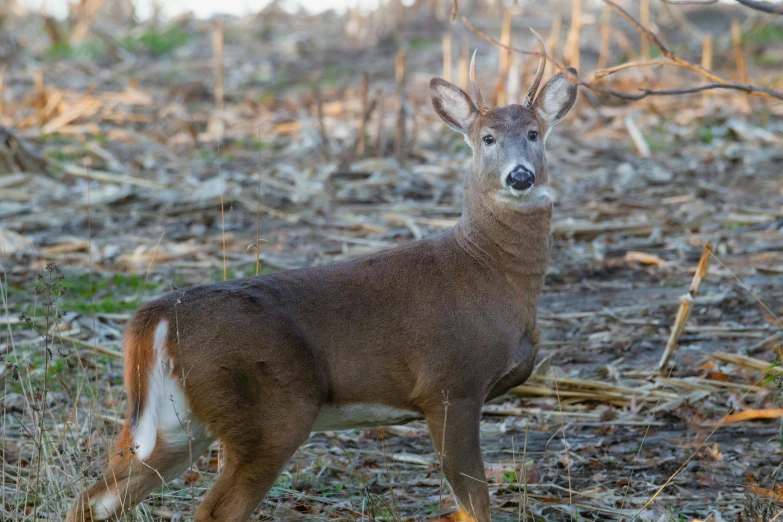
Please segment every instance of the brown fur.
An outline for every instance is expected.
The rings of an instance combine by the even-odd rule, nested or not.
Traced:
[[[544,120],[535,109],[514,105],[479,113],[470,99],[457,88],[437,78],[431,85],[434,107],[449,125],[466,134],[475,154],[466,182],[464,212],[455,228],[437,236],[349,262],[209,285],[176,292],[142,307],[129,326],[126,345],[126,383],[129,399],[128,422],[116,449],[132,445],[127,427],[145,407],[145,369],[151,368],[153,331],[162,319],[169,323],[166,351],[175,375],[187,375],[184,391],[193,413],[226,447],[227,463],[218,480],[197,511],[196,521],[245,521],[271,488],[282,466],[308,436],[319,412],[324,405],[378,404],[411,411],[425,417],[446,476],[461,504],[481,522],[489,521],[489,500],[479,442],[480,408],[485,401],[525,381],[532,370],[537,350],[536,310],[549,255],[552,208],[550,200],[507,199],[499,169],[516,161],[528,161],[535,169],[537,190],[548,187],[543,141],[554,120]],[[126,512],[161,482],[148,468],[157,468],[166,479],[190,464],[191,458],[159,438],[153,454],[143,465],[130,453],[113,457],[103,479],[82,495],[69,515],[69,522],[91,521],[83,507],[86,500],[113,488],[121,492]],[[491,131],[497,138],[496,149],[482,149],[482,135]],[[530,142],[527,138],[530,128],[541,132],[541,142]]]

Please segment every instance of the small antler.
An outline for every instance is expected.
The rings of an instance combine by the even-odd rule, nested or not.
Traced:
[[[470,65],[470,74],[469,72],[470,79],[474,92],[476,100],[476,103],[481,114],[486,114],[490,109],[489,105],[485,101],[481,92],[479,84],[476,76],[475,67],[476,50],[474,50]]]
[[[526,107],[531,107],[536,97],[537,91],[543,76],[546,62],[546,56],[547,54],[545,44],[539,33],[531,27],[530,30],[534,34],[538,41],[541,53],[537,70],[532,84],[529,89],[522,105]]]

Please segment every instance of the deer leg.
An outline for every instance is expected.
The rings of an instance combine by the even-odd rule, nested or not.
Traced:
[[[317,407],[311,409],[286,411],[282,410],[262,421],[264,426],[258,431],[248,429],[241,439],[224,440],[226,451],[226,463],[216,483],[199,507],[195,517],[195,522],[243,522],[247,520],[269,491],[274,484],[281,469],[309,435],[318,411]],[[253,425],[248,422],[245,426]]]
[[[457,500],[464,509],[479,522],[490,522],[489,494],[481,452],[479,432],[481,404],[473,401],[451,401],[448,405],[442,404],[426,413],[426,418],[432,439],[440,458],[442,471],[452,488]]]

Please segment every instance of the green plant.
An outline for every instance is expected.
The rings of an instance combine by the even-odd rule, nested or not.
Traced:
[[[183,45],[188,41],[190,36],[180,25],[174,24],[162,30],[155,28],[150,28],[137,37],[127,36],[121,40],[121,45],[126,49],[132,52],[146,52],[154,56],[159,57],[170,53]]]
[[[708,125],[704,125],[699,128],[699,138],[702,143],[707,144],[712,144],[714,138],[714,134],[713,127]]]
[[[37,412],[39,418],[38,431],[36,435],[36,442],[37,456],[35,482],[35,498],[33,506],[33,519],[36,519],[39,503],[37,495],[41,481],[42,463],[44,456],[44,423],[46,416],[47,397],[49,390],[48,381],[49,365],[53,355],[51,349],[53,338],[50,332],[59,325],[66,312],[60,310],[58,304],[61,297],[67,292],[63,283],[64,277],[58,266],[53,262],[48,262],[43,272],[38,273],[35,285],[35,296],[40,299],[44,310],[45,324],[43,331],[34,323],[33,318],[24,313],[20,315],[20,319],[29,325],[44,342],[44,368],[42,388],[37,386],[34,391],[32,409]]]
[[[761,44],[768,44],[783,41],[783,26],[768,24],[756,29],[751,30],[742,35],[742,41],[747,42]]]
[[[412,37],[408,39],[408,44],[411,49],[417,50],[421,50],[426,48],[430,46],[430,42],[426,39],[422,37]]]

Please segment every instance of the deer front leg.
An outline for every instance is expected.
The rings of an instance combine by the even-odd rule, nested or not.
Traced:
[[[481,452],[479,431],[481,402],[470,400],[453,400],[447,401],[426,413],[426,419],[434,445],[439,455],[442,471],[451,486],[459,504],[479,522],[490,522],[489,495]]]

